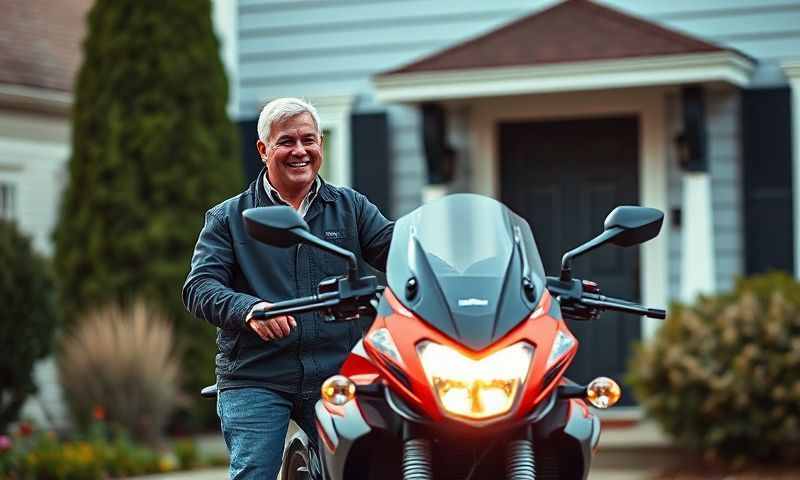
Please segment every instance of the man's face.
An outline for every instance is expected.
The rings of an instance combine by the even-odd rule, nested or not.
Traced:
[[[294,193],[309,188],[314,181],[322,163],[322,139],[316,129],[312,116],[308,113],[303,113],[272,125],[267,144],[259,140],[256,144],[262,159],[268,169],[270,181],[280,193]]]

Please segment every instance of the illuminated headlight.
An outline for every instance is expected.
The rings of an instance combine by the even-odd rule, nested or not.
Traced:
[[[369,335],[368,340],[375,348],[379,352],[393,361],[398,365],[403,366],[402,359],[390,333],[387,328],[379,328]]]
[[[556,364],[575,344],[575,339],[572,337],[559,330],[555,338],[552,346],[550,355],[546,364],[547,369]]]
[[[454,349],[428,341],[419,344],[417,350],[427,378],[442,408],[449,414],[475,419],[483,419],[507,413],[512,407],[520,390],[520,385],[526,380],[534,349],[526,343],[517,343],[482,359],[474,360],[466,357]]]

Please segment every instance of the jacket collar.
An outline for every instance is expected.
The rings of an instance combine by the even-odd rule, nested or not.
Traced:
[[[271,206],[276,205],[267,193],[264,184],[264,176],[266,172],[266,168],[262,166],[255,180],[251,185],[253,200],[255,206]],[[320,176],[318,176],[321,182],[318,192],[318,197],[327,203],[335,202],[339,194],[335,188],[330,185]]]

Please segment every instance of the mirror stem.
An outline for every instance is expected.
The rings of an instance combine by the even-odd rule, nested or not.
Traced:
[[[562,262],[560,278],[561,282],[567,282],[572,280],[571,267],[571,260],[575,257],[585,254],[601,246],[606,243],[621,232],[623,229],[619,227],[612,227],[591,240],[565,253],[562,258]]]
[[[348,278],[353,279],[358,279],[358,264],[354,253],[348,250],[326,241],[320,239],[308,231],[300,229],[294,229],[296,234],[304,239],[305,243],[313,245],[327,252],[345,259],[348,263]]]

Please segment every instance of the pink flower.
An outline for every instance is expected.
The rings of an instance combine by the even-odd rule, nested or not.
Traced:
[[[12,444],[11,440],[8,436],[4,435],[0,435],[0,453],[4,453],[12,448]]]

